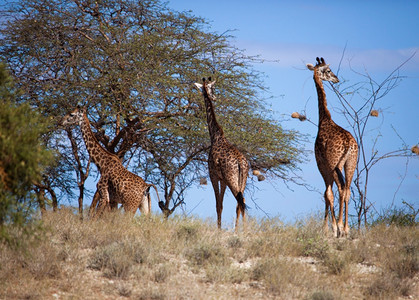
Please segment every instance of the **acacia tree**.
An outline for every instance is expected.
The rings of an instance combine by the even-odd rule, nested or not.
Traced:
[[[209,142],[201,96],[192,87],[194,82],[207,74],[217,78],[217,84],[219,120],[230,140],[246,154],[252,166],[286,180],[289,172],[295,170],[301,159],[298,132],[284,130],[269,114],[259,96],[265,89],[260,75],[251,68],[258,59],[247,56],[230,44],[228,32],[221,34],[210,32],[206,21],[187,13],[174,11],[158,0],[141,1],[123,0],[112,1],[70,0],[24,0],[4,6],[1,28],[0,57],[9,63],[17,83],[23,92],[20,100],[39,108],[47,117],[60,118],[79,103],[86,106],[97,139],[109,151],[118,155],[126,166],[131,167],[145,179],[158,185],[164,192],[164,199],[159,206],[167,215],[184,202],[184,192],[198,177],[206,173],[206,154]],[[88,173],[88,161],[85,148],[72,146],[72,161],[62,158],[61,163],[69,165],[77,174],[80,200],[84,192],[84,178]],[[49,145],[71,146],[80,144],[80,138],[75,131],[67,131],[68,140],[62,140],[63,131],[55,130]],[[84,158],[77,163],[77,157]]]

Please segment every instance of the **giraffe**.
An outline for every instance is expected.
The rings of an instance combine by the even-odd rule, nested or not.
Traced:
[[[307,64],[307,68],[314,73],[313,78],[316,86],[318,97],[318,104],[319,116],[318,131],[315,143],[315,155],[318,168],[323,178],[326,188],[324,195],[325,201],[324,232],[328,231],[328,212],[330,207],[332,219],[332,227],[335,236],[340,237],[348,235],[349,231],[348,220],[348,204],[350,196],[350,185],[356,168],[358,155],[358,144],[352,135],[333,121],[327,106],[326,96],[322,81],[329,81],[337,84],[339,80],[322,58],[316,57],[317,63],[314,67],[312,64]],[[338,187],[339,197],[339,214],[337,224],[334,209],[334,201],[332,188],[334,181]],[[343,208],[345,205],[345,222],[343,226]],[[342,172],[343,167],[345,174],[345,178],[343,177]]]
[[[98,213],[102,213],[104,209],[110,206],[115,206],[115,203],[121,203],[125,211],[134,214],[138,207],[143,214],[150,214],[151,208],[151,202],[149,194],[149,188],[153,186],[159,199],[156,185],[147,183],[140,177],[127,170],[122,164],[117,155],[113,154],[109,152],[101,146],[95,137],[91,129],[90,123],[84,109],[77,107],[74,111],[64,117],[61,123],[63,126],[74,125],[79,125],[81,130],[86,147],[92,160],[98,167],[101,177],[97,184],[97,189],[99,193],[99,198]]]
[[[223,199],[227,185],[237,201],[235,227],[237,230],[240,214],[244,223],[245,221],[245,211],[246,207],[245,203],[244,194],[249,168],[249,163],[243,154],[227,140],[221,127],[216,120],[213,103],[216,99],[213,92],[215,82],[209,78],[209,83],[203,77],[203,84],[195,83],[195,87],[202,92],[204,98],[208,128],[210,136],[211,146],[208,159],[209,174],[215,194],[216,200],[217,222],[218,228],[221,228],[221,218],[223,207]]]

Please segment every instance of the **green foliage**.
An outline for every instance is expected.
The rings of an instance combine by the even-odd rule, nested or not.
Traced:
[[[13,90],[11,81],[7,74],[6,67],[2,63],[0,66],[0,231],[0,238],[10,238],[8,225],[23,225],[29,218],[33,207],[35,198],[32,192],[33,184],[41,180],[41,173],[50,161],[52,157],[50,152],[46,150],[42,143],[42,136],[46,130],[46,124],[40,115],[30,107],[28,103],[22,104],[15,104],[14,100],[17,96]]]
[[[419,209],[415,209],[414,206],[404,201],[403,202],[404,206],[402,207],[391,208],[381,214],[372,222],[372,226],[383,224],[387,225],[408,226],[416,226],[418,222],[417,221],[417,217],[419,213]]]

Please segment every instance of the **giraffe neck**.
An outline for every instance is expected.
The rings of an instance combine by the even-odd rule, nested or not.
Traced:
[[[109,165],[109,161],[114,155],[102,147],[97,140],[93,133],[91,129],[90,123],[86,115],[87,114],[83,114],[83,119],[80,125],[84,141],[88,152],[91,158],[96,165],[100,170],[104,168]]]
[[[204,96],[206,111],[207,118],[208,128],[210,134],[211,142],[212,143],[219,137],[225,136],[224,135],[223,130],[218,123],[215,114],[213,104],[209,97],[204,88]]]
[[[319,125],[323,120],[327,119],[331,119],[331,115],[327,107],[327,103],[326,96],[324,89],[323,83],[322,81],[314,71],[314,76],[313,76],[315,83],[317,91],[318,96],[318,100],[319,120]]]

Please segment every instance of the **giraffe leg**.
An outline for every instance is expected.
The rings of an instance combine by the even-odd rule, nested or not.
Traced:
[[[223,207],[223,200],[226,188],[226,185],[220,181],[220,188],[217,203],[217,218],[218,226],[221,230],[221,218]],[[219,215],[218,213],[219,211]]]
[[[349,235],[348,214],[348,206],[351,194],[350,187],[355,170],[357,165],[358,149],[356,146],[355,148],[350,154],[344,166],[345,172],[345,176],[346,180],[345,185],[345,196],[344,200],[345,204],[345,220],[344,231],[345,235]]]
[[[343,161],[341,161],[334,170],[335,170],[333,173],[334,183],[335,181],[338,189],[339,197],[339,207],[338,224],[338,228],[337,237],[342,237],[345,235],[344,230],[343,218],[344,206],[346,190],[346,186],[345,179],[342,174],[341,171],[343,167]],[[345,223],[346,225],[346,221],[345,219]]]
[[[248,162],[244,156],[243,156],[239,164],[239,189],[241,196],[243,199],[243,204],[240,209],[241,209],[241,213],[243,222],[243,227],[247,226],[246,225],[245,210],[246,206],[245,202],[244,193],[246,186],[248,173],[249,171],[249,166]]]
[[[329,204],[326,204],[326,206],[328,206],[330,210],[332,218],[332,227],[334,236],[337,236],[337,223],[334,210],[334,198],[332,188],[333,184],[333,180],[332,182],[326,185],[325,198],[325,202]],[[327,213],[326,211],[325,216],[324,225],[327,229]]]
[[[211,176],[211,171],[210,173],[210,177],[212,184],[216,200],[217,223],[219,229],[221,229],[221,218],[223,207],[223,197],[225,189],[225,185],[224,188],[224,192],[223,190],[223,186],[220,187],[220,182],[217,176]]]
[[[350,188],[346,188],[348,189],[345,189],[345,196],[344,200],[345,210],[345,219],[343,231],[344,235],[347,236],[349,235],[348,215],[348,207],[350,196]]]
[[[337,237],[344,237],[348,235],[349,234],[348,215],[348,205],[350,194],[350,189],[345,187],[344,189],[340,190],[339,191],[339,202],[340,200],[339,214],[338,229],[338,233]],[[343,215],[343,214],[345,214],[345,219]]]
[[[327,193],[327,191],[326,190],[324,194],[325,204],[325,211],[324,218],[323,231],[326,233],[328,233],[328,218],[330,203],[328,200]]]
[[[147,214],[151,214],[151,197],[149,191],[147,194],[147,203],[148,207]]]
[[[89,217],[92,218],[94,217],[97,210],[97,206],[100,199],[100,194],[98,190],[97,189],[93,197],[92,202],[89,209]]]
[[[245,210],[243,207],[241,210],[242,216],[243,226],[245,226],[246,222],[245,214]],[[243,202],[245,205],[245,198],[243,198]]]
[[[236,210],[236,214],[235,227],[235,231],[237,231],[239,220],[240,215],[241,211],[239,206],[237,203]]]
[[[110,203],[109,194],[107,180],[106,178],[102,177],[101,178],[97,184],[97,189],[99,193],[99,202],[97,210],[97,215],[102,215],[106,208],[109,208],[109,201]]]
[[[150,189],[147,189],[141,202],[139,206],[139,207],[141,214],[148,215],[150,214],[151,210],[151,202],[150,195],[148,191]]]
[[[337,237],[343,237],[344,235],[343,215],[344,205],[345,194],[346,190],[344,189],[339,189],[339,207],[338,224],[338,228]],[[346,224],[346,219],[345,222]]]
[[[217,222],[218,228],[221,229],[221,217],[223,208],[223,204],[221,198],[220,200],[219,184],[218,179],[216,182],[212,182],[213,187],[215,195],[216,201]]]

